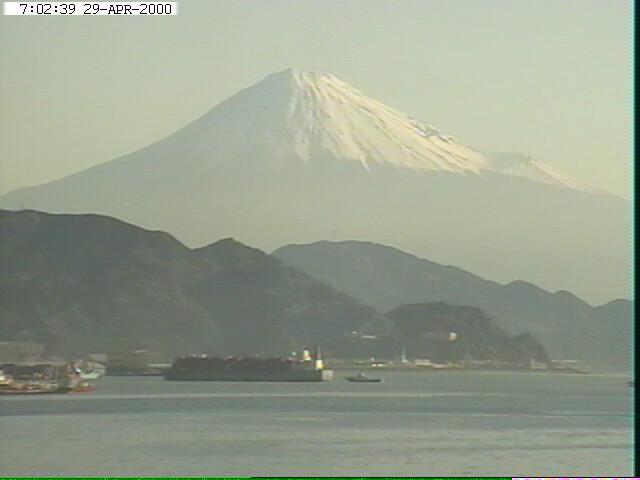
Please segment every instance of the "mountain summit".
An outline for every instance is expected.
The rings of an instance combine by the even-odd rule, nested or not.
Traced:
[[[42,210],[54,213],[99,213],[117,217],[147,228],[168,231],[190,245],[207,244],[218,238],[232,237],[266,250],[293,243],[309,243],[323,239],[373,241],[444,263],[455,264],[502,283],[524,277],[550,290],[566,289],[598,303],[629,294],[629,205],[625,201],[570,180],[522,154],[494,153],[472,148],[434,128],[366,96],[334,76],[290,69],[270,75],[231,97],[171,135],[130,154],[43,185],[15,190],[0,198],[0,208]]]
[[[238,155],[238,146],[260,150],[260,159],[271,163],[271,167],[281,170],[287,162],[305,162],[330,157],[357,162],[367,170],[383,165],[419,170],[442,171],[457,173],[478,172],[486,167],[486,159],[479,153],[462,145],[428,125],[423,124],[364,95],[354,88],[332,75],[290,69],[271,75],[227,100],[179,133],[215,154],[215,162],[234,161]]]
[[[478,174],[493,172],[523,177],[538,182],[595,193],[595,189],[562,176],[547,165],[533,161],[527,155],[483,152],[467,146],[430,125],[416,120],[365,95],[352,86],[332,75],[298,70],[292,68],[270,75],[223,102],[203,116],[163,142],[161,148],[173,148],[183,153],[187,149],[191,155],[204,156],[206,168],[216,168],[226,172],[244,168],[278,171],[320,161],[326,163],[331,160],[348,161],[371,173],[383,166],[418,172],[442,172],[460,174]],[[249,166],[237,160],[249,157],[254,161]]]

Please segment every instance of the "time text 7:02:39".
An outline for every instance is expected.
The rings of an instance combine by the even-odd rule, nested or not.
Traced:
[[[4,14],[25,16],[32,15],[78,15],[82,16],[89,15],[177,15],[177,2],[26,2],[4,2]]]

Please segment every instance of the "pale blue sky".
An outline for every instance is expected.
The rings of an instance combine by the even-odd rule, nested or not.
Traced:
[[[495,150],[525,152],[570,176],[628,198],[630,190],[631,146],[631,1],[620,0],[261,0],[180,0],[178,17],[0,17],[0,144],[0,192],[48,181],[125,154],[168,135],[238,90],[288,66],[333,73],[370,96],[448,132],[469,145]]]

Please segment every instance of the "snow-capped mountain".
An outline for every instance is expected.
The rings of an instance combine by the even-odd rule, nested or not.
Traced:
[[[357,90],[334,76],[290,69],[272,75],[232,97],[177,134],[175,140],[189,145],[209,155],[213,164],[224,165],[226,161],[235,164],[239,156],[256,155],[271,168],[278,170],[285,168],[288,162],[313,162],[327,156],[357,163],[368,171],[380,164],[420,171],[442,171],[456,173],[479,172],[487,167],[487,160],[483,155],[459,143],[429,125],[421,123],[362,94]]]
[[[162,140],[117,159],[43,185],[16,190],[0,198],[0,207],[39,209],[52,212],[92,212],[113,215],[146,227],[168,230],[189,244],[204,244],[228,235],[266,250],[297,242],[304,243],[325,239],[352,239],[379,242],[445,263],[456,264],[502,282],[523,278],[551,289],[564,288],[599,301],[627,293],[629,261],[629,208],[627,202],[565,177],[522,154],[488,152],[468,146],[453,137],[366,96],[334,76],[290,69],[270,75],[226,100],[195,121]]]
[[[493,172],[520,176],[538,182],[585,191],[596,190],[555,173],[550,166],[531,160],[527,155],[484,152],[467,146],[432,126],[414,119],[371,98],[331,74],[307,72],[292,68],[271,75],[220,104],[208,113],[159,144],[161,148],[206,159],[203,166],[224,171],[236,169],[244,165],[237,159],[252,158],[251,169],[262,168],[278,171],[288,167],[331,158],[354,163],[371,173],[376,167],[387,166],[415,172],[441,172],[461,174],[479,174]]]

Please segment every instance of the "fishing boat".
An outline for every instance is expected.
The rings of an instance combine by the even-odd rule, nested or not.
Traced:
[[[70,366],[66,364],[53,362],[54,363],[22,364],[4,364],[0,366],[0,395],[24,395],[68,393],[78,382],[78,377],[71,370]]]
[[[346,380],[350,382],[372,383],[378,383],[382,382],[382,379],[380,378],[371,377],[367,376],[362,373],[358,373],[357,375],[348,377],[345,377]]]

